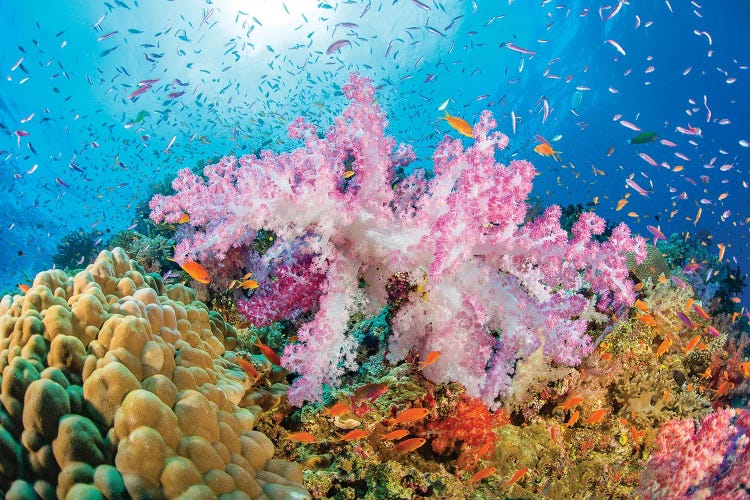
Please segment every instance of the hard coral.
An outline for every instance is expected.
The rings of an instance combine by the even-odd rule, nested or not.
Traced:
[[[274,446],[266,436],[253,430],[260,407],[238,407],[250,385],[228,348],[235,346],[234,329],[194,299],[192,291],[180,285],[165,288],[157,276],[148,275],[119,248],[101,252],[96,261],[73,278],[58,270],[40,272],[25,295],[5,296],[0,301],[0,367],[2,374],[0,401],[0,493],[10,497],[77,498],[167,497],[233,494],[236,498],[309,498],[301,483],[301,470],[294,464],[272,460]]]
[[[389,278],[403,272],[424,289],[423,297],[400,307],[394,317],[389,354],[390,362],[402,361],[414,347],[422,354],[438,350],[442,357],[424,372],[434,382],[459,381],[469,393],[493,408],[511,389],[516,363],[541,349],[547,361],[575,365],[595,347],[587,332],[589,321],[601,318],[596,311],[635,301],[624,257],[630,251],[643,258],[644,240],[632,237],[625,224],[617,226],[606,243],[595,240],[606,228],[602,218],[585,212],[571,228],[572,237],[560,225],[561,208],[552,205],[539,217],[525,224],[526,202],[536,171],[530,162],[514,160],[507,166],[495,163],[495,150],[507,147],[509,138],[496,130],[492,113],[484,110],[473,130],[474,143],[466,149],[460,140],[445,138],[434,151],[434,177],[416,176],[394,191],[395,170],[415,155],[405,146],[394,151],[396,140],[385,135],[386,118],[374,100],[374,88],[368,79],[353,74],[343,90],[350,103],[324,135],[300,117],[289,126],[289,136],[304,141],[304,146],[287,153],[225,158],[204,170],[205,179],[183,169],[173,183],[176,195],[153,197],[152,220],[174,222],[188,212],[193,228],[176,246],[178,258],[222,258],[232,247],[249,247],[262,228],[278,236],[268,255],[290,255],[312,260],[308,272],[325,276],[319,287],[309,287],[320,306],[313,319],[299,328],[298,343],[287,346],[283,358],[284,366],[300,374],[289,393],[292,404],[321,399],[323,385],[337,386],[344,372],[356,369],[357,340],[346,334],[349,314],[359,305],[374,312],[387,303]],[[272,286],[264,281],[259,290]]]

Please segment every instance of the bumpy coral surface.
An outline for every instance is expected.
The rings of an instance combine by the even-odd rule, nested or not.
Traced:
[[[0,403],[0,493],[9,498],[308,498],[299,465],[273,458],[274,444],[263,434],[253,430],[260,411],[258,406],[240,407],[252,383],[234,361],[235,332],[222,318],[194,299],[193,291],[180,285],[165,287],[157,276],[148,275],[118,247],[111,252],[103,251],[92,265],[72,278],[58,270],[40,272],[25,295],[5,296],[0,302],[0,369],[2,373]]]

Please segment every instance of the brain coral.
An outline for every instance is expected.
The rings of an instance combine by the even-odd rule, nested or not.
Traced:
[[[8,498],[238,498],[291,499],[310,498],[302,483],[301,468],[296,464],[272,458],[275,447],[265,435],[253,429],[261,409],[257,405],[244,407],[251,384],[234,360],[235,332],[220,316],[195,299],[193,291],[181,285],[164,286],[158,276],[148,275],[119,248],[101,253],[93,264],[72,278],[58,269],[39,273],[25,295],[4,296],[0,302],[0,494]]]

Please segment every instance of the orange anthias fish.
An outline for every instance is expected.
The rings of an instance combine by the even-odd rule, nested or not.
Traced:
[[[404,437],[410,433],[407,429],[397,429],[386,434],[379,436],[383,440],[398,440]]]
[[[471,483],[477,482],[485,478],[490,476],[495,473],[497,469],[493,466],[489,466],[478,471],[468,480],[468,484],[473,484]]]
[[[703,319],[705,320],[709,320],[711,318],[710,317],[707,313],[700,305],[694,303],[693,302],[692,307],[697,314]]]
[[[404,441],[399,442],[396,448],[400,452],[404,453],[416,450],[426,443],[426,438],[411,438]]]
[[[316,437],[310,433],[305,431],[301,431],[299,432],[289,433],[289,438],[296,442],[307,443],[316,443],[317,441]]]
[[[602,408],[594,411],[583,423],[590,424],[595,424],[601,422],[607,414],[607,408]]]
[[[657,323],[655,319],[652,315],[648,314],[644,314],[639,316],[638,315],[638,320],[644,324],[648,326],[653,327],[657,325]]]
[[[534,147],[534,151],[540,155],[548,157],[551,156],[557,161],[560,161],[559,155],[562,153],[559,151],[553,150],[551,146],[547,143],[542,142]]]
[[[367,437],[370,433],[361,429],[354,429],[345,434],[345,435],[341,436],[341,440],[348,441],[361,439]]]
[[[20,282],[17,286],[21,292],[26,293],[31,288],[29,285],[21,283]]]
[[[280,359],[276,352],[268,346],[262,343],[260,339],[256,339],[254,346],[258,347],[262,354],[273,364],[280,367]]]
[[[243,370],[247,374],[255,379],[259,379],[260,377],[257,371],[253,365],[248,361],[242,358],[236,358],[239,365]]]
[[[178,219],[177,224],[182,224],[190,222],[190,218],[188,214],[187,213],[183,213],[179,220]]]
[[[421,370],[428,366],[432,364],[439,359],[441,353],[437,351],[431,351],[431,352],[427,354],[424,361],[421,361],[420,364],[421,365],[419,369]]]
[[[336,403],[331,408],[327,408],[323,411],[323,415],[333,416],[334,417],[339,416],[339,417],[344,415],[350,411],[350,407],[346,404],[342,403]]]
[[[568,421],[564,425],[569,428],[573,426],[578,420],[580,415],[580,411],[576,409],[570,417]]]
[[[715,391],[714,397],[718,399],[726,395],[735,388],[735,384],[728,380],[725,380]]]
[[[449,124],[452,127],[461,134],[468,137],[473,137],[473,128],[468,122],[461,118],[455,116],[451,116],[446,110],[446,116],[442,119],[445,119]]]
[[[406,423],[421,419],[425,417],[429,412],[430,410],[426,408],[413,408],[402,411],[394,419],[393,423]]]
[[[672,337],[666,337],[662,342],[657,349],[656,354],[657,359],[666,352],[671,346],[673,342],[673,341]]]
[[[750,361],[746,361],[739,364],[739,370],[743,377],[746,378],[750,378]]]
[[[569,398],[563,403],[556,408],[556,409],[563,410],[571,409],[579,404],[583,401],[583,397],[574,396],[572,396]]]
[[[648,313],[649,311],[649,307],[646,302],[640,299],[636,299],[634,306],[638,309],[644,312]]]
[[[239,280],[233,280],[230,284],[228,288],[230,290],[236,287],[239,287],[245,289],[255,289],[259,287],[259,283],[249,277],[254,273],[250,272],[246,274]]]
[[[682,348],[683,352],[687,354],[691,352],[698,344],[700,342],[701,338],[700,334],[696,335],[690,340],[686,346]]]
[[[521,479],[525,474],[528,470],[528,468],[522,468],[515,472],[511,478],[506,482],[503,485],[504,489]]]
[[[185,260],[180,266],[183,270],[195,280],[203,284],[210,284],[210,278],[209,274],[206,270],[202,265],[195,261],[189,260]]]

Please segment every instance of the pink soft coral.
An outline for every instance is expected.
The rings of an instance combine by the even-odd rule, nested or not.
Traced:
[[[472,145],[465,149],[461,140],[444,138],[434,153],[434,178],[427,180],[423,173],[397,180],[394,170],[415,158],[413,151],[385,136],[386,118],[373,100],[374,90],[369,80],[353,74],[343,90],[350,103],[324,136],[300,117],[289,126],[289,136],[304,141],[304,146],[281,155],[265,151],[259,157],[226,158],[204,170],[207,181],[183,169],[174,184],[175,196],[157,196],[151,202],[153,220],[175,221],[186,211],[196,231],[178,243],[177,258],[220,259],[233,247],[248,247],[261,227],[276,234],[277,239],[265,258],[270,262],[278,255],[298,255],[310,260],[312,276],[321,276],[306,287],[274,287],[269,281],[262,283],[257,295],[241,305],[251,317],[276,318],[267,312],[274,299],[288,305],[319,306],[312,321],[300,327],[298,343],[288,346],[282,359],[286,367],[300,373],[289,395],[293,404],[321,397],[321,384],[337,385],[341,374],[355,368],[357,342],[345,333],[349,313],[354,307],[376,311],[388,301],[386,286],[393,275],[406,276],[425,292],[402,304],[392,319],[393,330],[389,340],[389,360],[400,361],[415,346],[422,354],[439,350],[443,356],[424,373],[435,382],[460,381],[470,397],[481,397],[488,406],[497,407],[497,397],[510,391],[516,361],[541,348],[550,360],[575,365],[594,348],[586,327],[599,308],[631,304],[634,298],[625,263],[626,251],[641,257],[646,246],[641,238],[632,238],[626,226],[618,226],[607,243],[592,240],[604,230],[604,220],[586,213],[574,227],[572,240],[559,224],[560,207],[552,206],[538,219],[524,224],[527,212],[526,202],[536,171],[531,163],[514,159],[507,167],[495,162],[495,150],[507,147],[508,137],[492,129],[497,125],[489,111],[484,111],[474,128]],[[302,290],[314,296],[299,300]]]
[[[750,411],[741,409],[720,409],[704,418],[697,430],[692,419],[670,421],[661,428],[656,439],[656,448],[643,471],[638,492],[645,499],[666,499],[679,500],[692,498],[711,499],[750,499]]]

